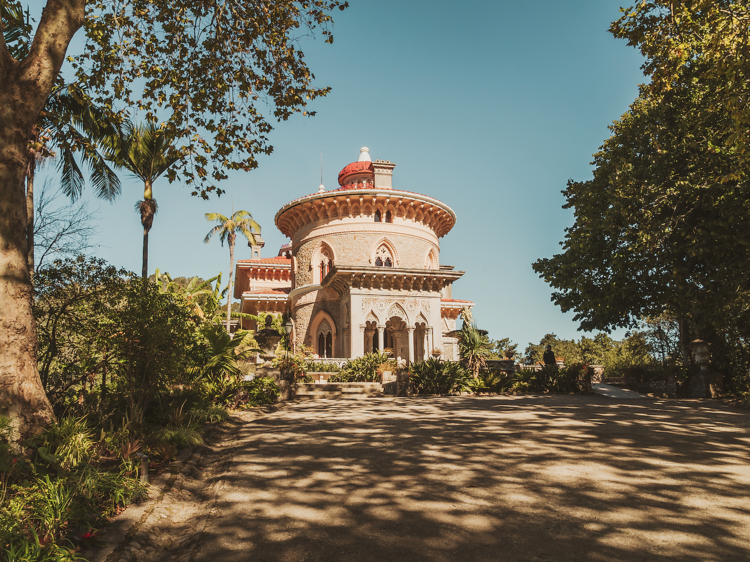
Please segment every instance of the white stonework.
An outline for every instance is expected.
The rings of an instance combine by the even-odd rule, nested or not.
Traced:
[[[457,359],[456,320],[462,309],[474,306],[471,302],[452,299],[452,283],[464,274],[450,266],[441,266],[439,239],[450,231],[456,220],[455,213],[445,204],[431,197],[392,188],[394,164],[386,160],[372,161],[367,148],[362,147],[358,161],[346,166],[339,175],[339,189],[305,196],[282,207],[275,217],[276,226],[292,240],[273,258],[260,259],[259,247],[253,248],[253,259],[238,262],[235,296],[242,301],[242,311],[250,313],[269,312],[290,314],[294,325],[292,340],[295,349],[306,346],[322,357],[352,358],[377,349],[391,348],[396,358],[412,361],[425,359],[436,349],[442,351],[445,359]],[[254,328],[254,322],[245,322],[245,328]]]

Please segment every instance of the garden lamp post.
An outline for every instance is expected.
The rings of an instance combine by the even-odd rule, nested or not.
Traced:
[[[285,328],[287,338],[286,339],[286,344],[287,357],[291,346],[291,337],[293,325],[291,318],[288,318],[286,321],[284,326]]]
[[[291,337],[293,326],[293,322],[292,324],[291,318],[287,318],[287,319],[284,325],[286,336],[286,359],[285,364],[286,362],[286,368],[289,369],[289,352],[291,344]],[[294,376],[291,377],[294,378]]]

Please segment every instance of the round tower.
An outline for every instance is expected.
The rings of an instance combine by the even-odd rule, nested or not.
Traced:
[[[440,333],[440,292],[463,273],[439,266],[440,239],[455,225],[456,215],[450,207],[435,198],[409,191],[394,189],[392,180],[395,164],[385,160],[372,161],[368,148],[362,147],[358,160],[344,167],[338,175],[339,187],[331,192],[323,190],[292,201],[278,211],[274,221],[280,231],[291,239],[291,276],[290,309],[295,328],[294,341],[296,346],[305,345],[311,347],[320,355],[331,357],[353,357],[376,348],[393,347],[395,355],[410,359],[421,358],[439,344],[440,336],[433,338],[433,327]],[[402,320],[402,325],[397,325],[393,318]]]

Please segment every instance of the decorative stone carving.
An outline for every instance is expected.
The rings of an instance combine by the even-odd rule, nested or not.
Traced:
[[[403,308],[398,303],[394,303],[389,309],[387,314],[387,318],[397,317],[403,320],[407,320],[407,316]]]

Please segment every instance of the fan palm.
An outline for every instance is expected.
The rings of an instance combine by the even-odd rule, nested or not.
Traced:
[[[107,157],[116,167],[123,168],[145,184],[143,199],[135,204],[135,211],[140,214],[143,233],[142,278],[147,280],[148,262],[148,239],[154,216],[158,210],[157,203],[153,196],[153,183],[184,156],[180,151],[172,150],[172,140],[163,130],[150,121],[145,124],[134,124],[129,121],[125,121],[118,135],[108,138]]]
[[[491,345],[485,331],[481,330],[465,321],[458,335],[458,340],[459,354],[461,361],[476,379],[481,369],[486,365],[486,361],[491,349]]]
[[[252,217],[249,212],[242,210],[233,213],[230,218],[218,213],[206,213],[205,216],[208,221],[218,223],[209,232],[204,239],[204,243],[208,243],[213,236],[219,235],[222,247],[226,239],[228,242],[230,257],[230,263],[227,298],[227,307],[226,330],[230,332],[231,306],[234,261],[234,250],[236,238],[238,232],[245,236],[249,243],[256,244],[255,234],[260,234],[261,227]]]

